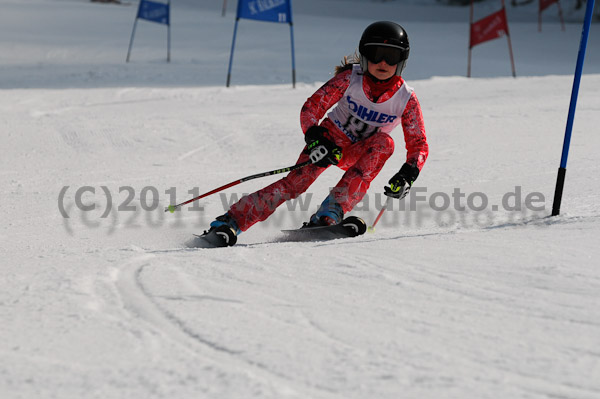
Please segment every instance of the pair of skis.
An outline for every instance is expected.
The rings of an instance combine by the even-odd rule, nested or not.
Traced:
[[[281,230],[283,237],[278,241],[283,242],[323,241],[342,238],[355,237],[364,234],[367,230],[367,226],[363,219],[354,216],[350,216],[338,224],[329,226],[316,226],[310,227],[304,226],[297,229]],[[236,233],[229,226],[223,225],[206,232],[202,235],[195,235],[193,239],[186,246],[193,248],[214,248],[231,246],[235,244],[237,240]]]
[[[357,236],[364,234],[367,230],[367,226],[363,219],[354,216],[350,216],[337,225],[327,226],[304,226],[298,229],[286,230],[282,230],[284,237],[283,241],[318,241]],[[206,248],[233,246],[237,240],[236,232],[224,225],[217,228],[213,228],[202,235],[196,236],[192,242],[188,243],[188,246]],[[169,212],[173,213],[182,206],[239,184],[249,180],[288,172],[302,168],[312,163],[310,160],[296,165],[253,175],[242,178],[217,188],[208,192],[176,205],[170,205],[164,209]],[[372,232],[387,207],[388,202],[386,202],[373,224],[368,230]]]

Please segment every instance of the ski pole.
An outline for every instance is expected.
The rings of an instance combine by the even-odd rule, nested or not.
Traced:
[[[390,202],[392,199],[391,197],[387,197],[387,199],[384,205],[380,211],[378,215],[373,223],[368,229],[369,232],[374,232],[376,224],[377,224],[385,211],[390,203]]]
[[[253,175],[242,178],[217,188],[201,195],[176,205],[170,205],[165,208],[165,212],[170,211],[168,212],[174,213],[176,209],[184,205],[208,196],[244,182],[250,180],[269,176],[288,172],[302,168],[312,163],[309,159],[308,161],[292,166],[274,170]]]

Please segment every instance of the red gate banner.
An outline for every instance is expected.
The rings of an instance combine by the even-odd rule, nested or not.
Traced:
[[[516,77],[516,73],[508,24],[504,0],[500,0],[502,8],[498,11],[473,23],[474,7],[474,1],[471,0],[470,13],[470,31],[468,55],[468,62],[467,77],[471,77],[471,68],[472,48],[479,44],[505,36],[506,36],[508,45],[513,77]]]
[[[472,24],[470,32],[470,48],[487,41],[502,37],[509,34],[506,13],[504,7],[502,9]]]
[[[561,25],[563,31],[565,30],[565,26],[561,8],[560,1],[558,0],[539,0],[538,23],[538,29],[541,33],[542,17],[542,12],[547,8],[553,4],[557,4]]]
[[[558,2],[558,0],[540,0],[539,3],[539,8],[540,12],[544,10],[550,6],[551,5]]]

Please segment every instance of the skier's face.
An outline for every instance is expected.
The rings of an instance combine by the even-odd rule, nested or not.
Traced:
[[[371,75],[380,80],[385,80],[390,78],[395,75],[397,65],[388,65],[385,60],[380,60],[382,61],[378,63],[374,63],[368,60],[368,70]]]

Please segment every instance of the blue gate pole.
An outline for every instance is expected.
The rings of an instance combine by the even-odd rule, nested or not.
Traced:
[[[130,41],[128,52],[126,59],[126,62],[129,62],[131,51],[137,24],[138,19],[139,15],[139,9],[141,6],[141,2],[140,2],[134,23],[131,36]]]
[[[168,27],[167,48],[167,62],[170,62],[171,46],[171,12],[170,7],[171,1],[169,0],[167,5],[168,9],[168,19],[167,23]]]
[[[552,216],[558,216],[560,213],[560,209],[566,173],[566,167],[575,114],[576,106],[583,66],[592,17],[595,0],[588,0],[584,21],[574,80],[569,110],[567,123],[564,140],[560,166],[558,172],[552,211]]]
[[[296,80],[295,56],[294,43],[293,29],[293,25],[291,22],[290,25],[290,32],[291,42],[292,62],[292,74],[293,88],[295,88]]]
[[[226,88],[230,86],[231,73],[233,57],[236,38],[239,19],[240,18],[236,18],[234,29],[232,44],[230,57],[228,71],[227,77]]]

